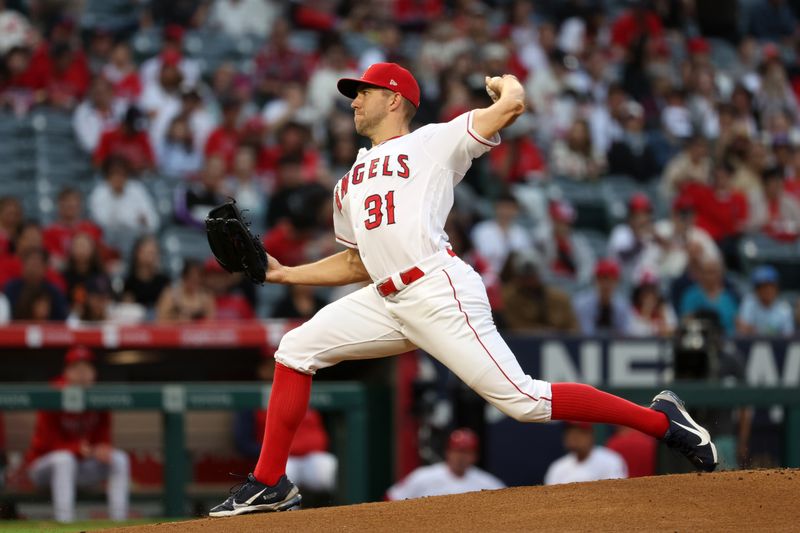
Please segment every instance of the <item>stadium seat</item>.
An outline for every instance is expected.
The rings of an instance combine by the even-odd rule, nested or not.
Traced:
[[[577,218],[574,224],[576,228],[585,228],[606,231],[610,229],[611,219],[605,198],[604,188],[601,183],[581,182],[568,178],[554,178],[553,183],[553,197],[564,199],[574,206]]]
[[[167,262],[167,267],[173,277],[179,276],[185,259],[192,259],[202,261],[210,256],[210,250],[205,232],[198,229],[174,225],[164,228],[161,234],[161,239],[162,249],[166,252]]]
[[[740,255],[746,271],[750,271],[757,266],[763,264],[769,264],[775,267],[779,274],[782,288],[789,290],[800,290],[800,278],[797,274],[800,268],[800,248],[796,241],[787,243],[775,240],[763,234],[752,234],[742,239],[740,246]]]

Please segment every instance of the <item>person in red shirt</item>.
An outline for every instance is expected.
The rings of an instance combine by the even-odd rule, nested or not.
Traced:
[[[36,221],[27,221],[22,224],[14,238],[11,255],[0,255],[0,290],[12,279],[23,277],[23,259],[30,252],[42,250],[44,241],[42,229]],[[45,274],[45,279],[62,292],[66,291],[67,286],[61,274],[50,265],[48,256],[48,262]]]
[[[329,439],[319,412],[309,408],[296,433],[289,452],[286,475],[296,483],[310,491],[331,492],[335,487],[338,462],[336,457],[328,451]],[[252,411],[243,411],[238,414],[235,423],[235,442],[238,452],[249,458],[257,458],[260,452],[266,421],[266,409]],[[266,348],[262,352],[263,358],[258,368],[259,380],[270,383],[273,378],[275,364],[274,357],[274,349]]]
[[[125,520],[127,516],[129,496],[130,472],[128,455],[124,451],[114,448],[111,443],[111,414],[105,411],[64,412],[60,411],[39,411],[37,415],[31,446],[26,456],[29,477],[37,487],[50,487],[53,501],[55,519],[60,522],[72,522],[75,518],[76,487],[90,487],[107,479],[107,493],[110,517],[115,520]],[[63,374],[53,382],[55,386],[90,387],[96,382],[96,370],[93,364],[94,355],[85,347],[75,346],[66,353]]]
[[[155,156],[148,136],[144,126],[145,117],[137,107],[131,106],[126,113],[123,122],[116,128],[107,131],[103,133],[93,156],[94,166],[101,167],[110,156],[118,156],[126,159],[135,173],[154,168],[155,164]]]
[[[621,455],[627,465],[629,478],[649,476],[655,475],[657,440],[634,429],[620,426],[617,430],[608,440],[605,446]]]
[[[255,318],[255,312],[244,294],[236,288],[241,280],[241,275],[232,275],[225,271],[213,256],[206,260],[204,267],[204,282],[214,296],[216,308],[215,320],[251,320]]]
[[[51,66],[47,91],[47,97],[50,104],[65,109],[71,109],[80,102],[88,90],[91,79],[91,75],[86,58],[82,51],[74,50],[72,46],[66,43],[59,43],[50,48],[50,58]]]
[[[78,190],[68,186],[61,190],[57,198],[57,219],[43,230],[43,246],[50,255],[51,261],[58,265],[64,265],[67,257],[71,241],[76,234],[83,233],[89,235],[96,244],[100,244],[102,233],[101,229],[90,221],[82,218],[82,199],[81,194]]]
[[[658,16],[648,8],[644,0],[636,0],[635,5],[630,9],[624,12],[613,24],[611,30],[611,39],[614,46],[626,50],[637,40],[645,35],[652,39],[661,39],[663,35],[663,26]]]
[[[738,265],[738,242],[748,220],[748,201],[745,194],[733,187],[733,177],[734,167],[727,161],[723,161],[714,167],[711,185],[694,182],[686,183],[681,189],[678,196],[690,198],[699,208],[696,213],[696,226],[706,231],[715,241],[724,255],[725,263],[733,269]]]
[[[516,183],[534,181],[543,177],[546,170],[546,164],[541,152],[531,137],[527,128],[518,127],[506,133],[504,141],[489,153],[490,167],[492,173],[506,183]]]
[[[224,159],[228,171],[232,170],[235,156],[240,138],[240,132],[238,123],[241,109],[241,103],[237,100],[228,98],[222,101],[222,123],[215,129],[211,133],[208,138],[204,149],[204,153],[206,157],[216,156]]]

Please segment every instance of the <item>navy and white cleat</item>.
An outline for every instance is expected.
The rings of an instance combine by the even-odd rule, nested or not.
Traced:
[[[679,450],[698,469],[711,472],[715,469],[718,463],[718,457],[716,448],[711,439],[709,432],[694,421],[686,410],[683,401],[673,392],[666,390],[655,396],[650,408],[664,413],[669,420],[669,427],[663,439],[667,446]]]
[[[248,513],[285,511],[297,509],[301,502],[302,498],[297,487],[284,474],[275,485],[271,486],[260,483],[251,472],[246,481],[232,489],[230,496],[221,504],[211,509],[209,513],[210,517],[222,517],[233,516]]]

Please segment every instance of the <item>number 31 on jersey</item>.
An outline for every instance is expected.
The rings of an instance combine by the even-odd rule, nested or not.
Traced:
[[[367,230],[371,230],[380,226],[383,222],[384,215],[383,208],[385,203],[386,217],[386,224],[391,225],[395,223],[394,191],[390,191],[386,193],[385,197],[375,194],[368,196],[365,200],[365,208],[369,216],[364,222]]]

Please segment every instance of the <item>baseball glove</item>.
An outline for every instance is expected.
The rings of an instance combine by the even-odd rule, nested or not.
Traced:
[[[253,235],[237,206],[234,199],[211,210],[205,220],[208,240],[211,250],[219,264],[230,273],[242,272],[255,284],[264,284],[268,264],[266,252],[259,238]]]

